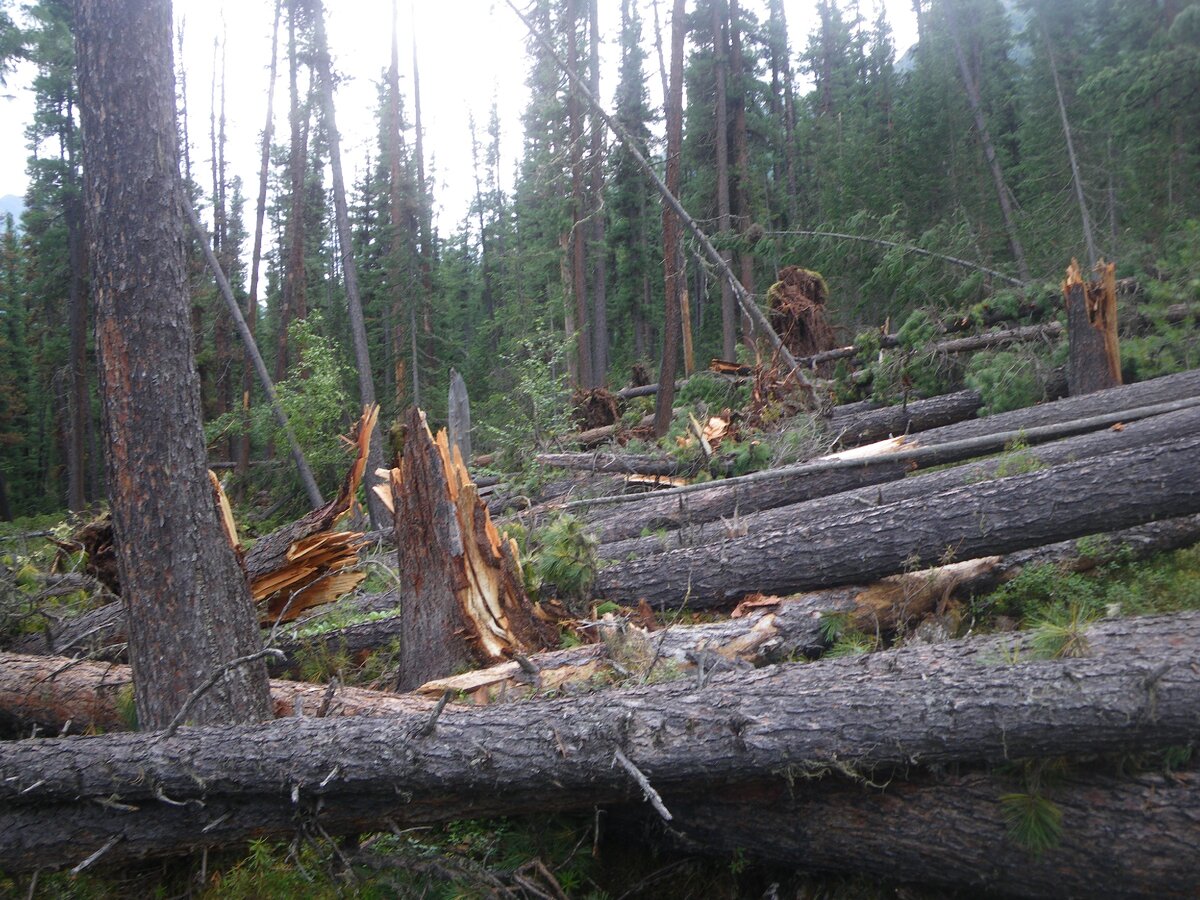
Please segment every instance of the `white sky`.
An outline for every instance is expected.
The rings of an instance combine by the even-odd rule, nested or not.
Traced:
[[[418,44],[427,171],[435,176],[435,200],[443,234],[454,228],[464,215],[474,189],[468,116],[473,110],[481,140],[485,140],[491,103],[497,101],[502,127],[503,178],[510,181],[522,142],[520,115],[525,103],[526,56],[524,27],[503,0],[399,0],[401,87],[411,119],[411,69],[413,34]],[[214,37],[226,34],[229,175],[241,175],[247,197],[255,196],[261,131],[265,119],[273,0],[174,0],[176,25],[185,23],[184,63],[187,69],[189,125],[194,169],[201,184],[210,164],[208,136]],[[336,70],[344,77],[337,91],[337,118],[348,185],[355,183],[369,152],[376,157],[377,84],[390,61],[391,0],[326,0],[329,37]],[[7,88],[0,91],[0,132],[11,136],[0,144],[0,195],[23,194],[26,186],[24,129],[33,111],[28,68],[9,75]],[[600,30],[603,35],[602,96],[610,107],[615,84],[620,0],[600,0]],[[815,23],[816,0],[784,0],[792,48],[803,48]],[[916,41],[910,0],[885,0],[899,53]],[[281,62],[276,94],[276,135],[286,134],[287,82],[283,51],[287,32],[281,28]],[[646,80],[654,103],[659,100],[657,59],[651,47]],[[648,46],[652,35],[651,0],[639,0]],[[745,0],[745,6],[766,18],[766,0]],[[658,0],[664,27],[669,26],[670,0]],[[875,0],[860,0],[864,15],[871,18]]]

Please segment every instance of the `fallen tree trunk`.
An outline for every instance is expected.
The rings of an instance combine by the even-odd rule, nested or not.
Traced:
[[[35,728],[44,733],[78,733],[97,729],[107,732],[132,730],[133,723],[131,668],[127,665],[0,652],[0,726],[10,733]],[[270,687],[276,717],[303,715],[316,717],[365,715],[380,716],[427,712],[434,704],[409,695],[405,696],[336,685],[321,685],[273,679]]]
[[[542,466],[595,472],[672,476],[693,467],[686,466],[677,459],[658,456],[593,452],[594,453],[543,453],[535,455],[535,462]]]
[[[1058,322],[1052,322],[1044,325],[1035,325],[1006,329],[934,343],[927,348],[927,352],[946,354],[972,352],[1016,343],[1054,340],[1062,336],[1063,328]],[[860,349],[849,345],[798,359],[797,364],[813,370],[822,364],[858,357]],[[898,334],[889,334],[881,336],[880,347],[886,349],[896,348],[900,345]]]
[[[874,579],[909,568],[944,561],[948,555],[961,559],[1034,547],[1090,533],[1100,521],[1116,529],[1200,511],[1200,438],[1190,437],[1148,450],[1116,452],[1102,459],[1068,463],[1045,470],[953,489],[907,501],[827,518],[814,523],[799,521],[782,530],[735,537],[720,544],[662,552],[644,559],[616,562],[599,570],[594,587],[595,596],[630,604],[643,599],[657,609],[686,603],[692,609],[718,607],[751,593],[783,593]]]
[[[777,530],[796,522],[813,522],[832,516],[921,497],[945,490],[1074,461],[1100,457],[1116,451],[1146,448],[1200,433],[1200,404],[1174,412],[1156,415],[1111,428],[1041,444],[1038,429],[1019,433],[1036,447],[928,473],[903,477],[903,471],[889,481],[756,512],[738,513],[735,523],[724,519],[705,521],[706,510],[694,515],[684,499],[672,520],[658,518],[661,533],[601,543],[597,551],[600,558],[618,560],[640,557],[670,549],[716,543],[733,536]],[[910,463],[936,465],[953,460],[954,455],[935,445],[922,461],[919,453],[905,455]],[[614,521],[612,529],[596,528],[602,535],[629,530],[636,519],[631,517],[624,525]],[[864,465],[876,465],[872,460],[864,460]],[[733,517],[732,506],[725,514]],[[887,456],[873,458],[887,462]]]
[[[983,405],[982,396],[976,391],[966,390],[871,411],[842,414],[835,408],[826,427],[829,434],[836,436],[836,445],[843,447],[851,447],[873,442],[890,436],[920,432],[973,418]]]
[[[1033,428],[989,433],[945,443],[927,443],[929,433],[913,440],[898,439],[847,451],[807,463],[757,473],[716,483],[690,486],[637,498],[613,497],[565,504],[563,508],[578,514],[581,510],[602,544],[627,539],[652,531],[691,528],[729,518],[736,525],[743,516],[855,490],[860,485],[884,485],[897,481],[916,468],[942,465],[1000,451],[1016,440],[1030,445],[1095,431],[1127,421],[1160,416],[1200,406],[1193,397],[1178,401]],[[1171,419],[1169,427],[1179,429],[1175,436],[1190,433],[1195,426]],[[972,472],[963,467],[961,472],[972,477],[991,477],[987,471]],[[921,492],[910,485],[898,488],[893,485],[880,489]],[[1037,451],[1052,459],[1057,451],[1052,447]]]
[[[817,780],[720,788],[702,797],[692,794],[664,795],[664,802],[684,828],[684,848],[706,853],[727,852],[818,872],[848,872],[895,881],[937,884],[1020,897],[1194,897],[1200,889],[1200,856],[1194,848],[1200,814],[1200,773],[1193,771],[1120,775],[1075,769],[1056,776],[1037,796],[1061,818],[1058,840],[1042,852],[1032,851],[1013,836],[1013,811],[1030,791],[1023,778],[981,773],[935,776],[917,773],[879,788],[834,775]]]
[[[1200,716],[1200,672],[1193,666],[1200,614],[1100,622],[1086,633],[1091,657],[1005,664],[1006,638],[986,638],[715,677],[700,691],[692,680],[606,694],[603,702],[552,701],[363,720],[290,718],[259,726],[23,741],[0,746],[0,856],[11,873],[86,860],[112,863],[293,832],[307,822],[335,835],[464,818],[581,809],[634,798],[645,782],[660,791],[703,791],[714,786],[850,767],[861,775],[896,766],[1133,751],[1190,741]]]

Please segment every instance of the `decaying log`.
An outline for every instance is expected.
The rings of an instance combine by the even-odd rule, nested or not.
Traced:
[[[1071,396],[1077,396],[1113,387],[1122,383],[1119,349],[1115,264],[1101,262],[1098,267],[1100,278],[1093,282],[1084,282],[1077,260],[1072,260],[1062,287],[1067,312],[1070,349],[1068,372]]]
[[[973,418],[983,405],[982,397],[977,391],[965,390],[905,404],[850,414],[839,413],[839,408],[835,408],[827,424],[827,431],[836,437],[837,446],[852,447],[893,436],[919,432]]]
[[[0,652],[0,725],[11,734],[18,728],[27,735],[34,725],[44,734],[127,731],[133,727],[132,680],[130,666],[50,656],[34,656]],[[399,695],[337,685],[331,686],[273,679],[270,686],[276,717],[300,715],[315,716],[391,715],[431,711],[434,703],[409,695]]]
[[[789,528],[732,538],[719,544],[662,552],[643,559],[615,562],[599,570],[594,587],[596,596],[631,604],[643,599],[657,609],[686,604],[691,609],[718,607],[751,593],[777,594],[871,580],[909,568],[1034,547],[1094,532],[1098,522],[1115,529],[1200,511],[1200,437],[1187,437],[1152,449],[1115,452],[1103,458],[1067,463],[1044,470],[947,490],[908,501],[825,518],[817,522],[796,521]]]
[[[683,827],[684,848],[705,853],[727,852],[816,872],[853,873],[895,881],[945,885],[990,896],[1168,898],[1194,897],[1200,889],[1200,857],[1194,845],[1200,815],[1200,772],[1148,772],[1118,775],[1096,770],[1095,763],[1053,775],[1037,793],[1061,817],[1060,838],[1042,853],[1031,851],[1012,835],[1012,810],[1031,789],[1020,775],[987,774],[935,775],[913,773],[879,787],[840,776],[721,788],[703,796],[665,793],[663,801]]]
[[[448,707],[440,713],[337,719],[288,718],[253,727],[183,728],[173,734],[124,734],[25,741],[0,745],[0,855],[8,872],[74,864],[106,848],[98,866],[287,833],[314,821],[332,835],[457,819],[581,809],[639,798],[643,789],[623,766],[613,765],[618,750],[657,792],[709,792],[715,786],[791,779],[832,769],[869,775],[899,767],[946,763],[998,763],[1041,755],[1068,756],[1158,748],[1192,741],[1200,714],[1200,677],[1192,652],[1200,638],[1200,613],[1098,622],[1085,634],[1089,657],[1037,661],[1011,651],[1012,637],[986,638],[714,676],[699,690],[694,679],[608,693],[584,702],[561,700],[493,707]]]
[[[865,487],[760,511],[735,514],[732,502],[722,516],[704,520],[715,507],[702,508],[698,514],[692,512],[685,494],[671,517],[657,518],[659,533],[601,543],[598,548],[600,558],[617,560],[634,558],[670,549],[719,542],[733,536],[777,530],[796,522],[816,522],[828,517],[921,497],[940,491],[1073,461],[1099,457],[1116,451],[1144,448],[1200,433],[1200,404],[1047,443],[1039,443],[1047,432],[1071,433],[1072,422],[1016,433],[1033,447],[933,472],[905,477],[893,468],[894,478]],[[902,453],[906,465],[931,466],[957,461],[959,457],[1003,448],[1001,443],[978,445],[970,452],[945,449],[981,440],[977,438],[955,444],[905,450],[903,443],[889,449]],[[599,533],[608,535],[618,527],[627,533],[642,507],[636,507],[627,523]],[[888,454],[863,460],[864,467],[889,463]]]
[[[516,653],[527,653],[549,647],[558,635],[537,616],[524,588],[514,542],[500,537],[456,449],[449,446],[444,430],[435,440],[426,423],[423,411],[413,407],[407,417],[407,437],[400,467],[390,472],[403,594],[400,605],[402,655],[397,685],[402,690],[450,673],[456,668],[498,662]]]

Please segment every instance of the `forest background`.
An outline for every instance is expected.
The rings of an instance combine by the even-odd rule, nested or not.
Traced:
[[[1200,299],[1200,4],[1177,0],[913,0],[917,43],[898,60],[887,14],[848,0],[818,2],[808,33],[789,32],[782,1],[688,3],[681,192],[684,205],[729,256],[747,288],[762,295],[785,264],[823,272],[838,333],[848,341],[865,327],[928,322],[953,311],[1036,311],[1073,256],[1116,259],[1121,277],[1136,275],[1155,300]],[[526,85],[519,158],[511,173],[497,106],[459,138],[469,153],[466,211],[434,217],[439,181],[421,118],[420,82],[407,46],[378,61],[377,141],[350,148],[352,248],[362,288],[373,380],[387,422],[418,401],[436,422],[445,419],[450,369],[463,374],[474,402],[475,448],[518,454],[565,427],[573,389],[627,384],[636,365],[655,376],[664,338],[664,272],[659,198],[631,159],[569,87],[546,48],[528,40],[523,49]],[[8,220],[0,237],[0,518],[83,508],[105,496],[93,343],[89,335],[73,40],[69,0],[43,0],[18,9],[0,6],[0,57],[33,65],[36,114],[24,137],[29,154],[23,221]],[[221,97],[268,87],[255,84],[211,82],[214,115],[199,122],[180,104],[185,177],[277,382],[290,417],[326,492],[335,485],[341,463],[335,439],[357,415],[358,395],[329,173],[330,144],[314,50],[321,5],[317,0],[286,0],[278,5],[276,117],[265,170],[265,247],[256,284],[252,250],[260,184],[235,176]],[[664,165],[663,112],[652,99],[666,94],[663,53],[673,27],[666,3],[620,0],[618,27],[600,35],[598,0],[538,0],[522,8],[585,82],[600,86],[599,43],[615,48],[616,84],[600,97],[658,167]],[[193,321],[212,461],[234,460],[244,444],[255,461],[270,461],[281,441],[253,383],[244,409],[243,356],[194,234],[191,238]],[[681,258],[697,357],[753,357],[711,265],[689,246]],[[304,501],[287,464],[259,466],[233,486],[242,499]],[[1127,378],[1147,377],[1188,364],[1167,341],[1122,347]],[[980,384],[1019,384],[1040,361],[982,354],[967,375]],[[908,247],[978,263],[965,268]],[[1064,123],[1069,123],[1078,173],[1073,172]]]

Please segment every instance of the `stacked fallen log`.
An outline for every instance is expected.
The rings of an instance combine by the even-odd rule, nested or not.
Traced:
[[[917,498],[944,490],[1069,462],[1105,456],[1116,451],[1146,448],[1200,432],[1200,404],[1172,411],[1041,444],[1042,429],[1014,433],[1027,447],[943,470],[903,477],[903,470],[890,480],[877,479],[873,485],[755,512],[744,512],[735,504],[739,497],[728,498],[724,511],[715,502],[694,511],[686,494],[669,516],[660,513],[655,523],[659,532],[641,537],[610,538],[633,531],[633,526],[645,512],[640,503],[627,519],[603,518],[592,524],[602,539],[597,552],[601,558],[617,560],[639,557],[669,549],[719,542],[733,536],[777,530],[797,521],[818,521],[826,517]],[[906,465],[936,465],[951,461],[968,450],[947,451],[945,444],[924,449],[914,448],[903,453]],[[864,470],[881,467],[881,475],[897,472],[898,464],[887,454],[861,460]],[[1002,442],[978,444],[970,455],[1003,448]],[[1049,432],[1071,433],[1071,422],[1060,426],[1042,426]],[[951,446],[961,447],[975,438]],[[1110,420],[1127,414],[1114,414]]]
[[[0,745],[0,855],[10,873],[79,863],[110,864],[291,833],[306,823],[331,835],[464,818],[592,808],[599,803],[629,802],[643,795],[706,797],[715,786],[781,784],[835,770],[881,781],[892,770],[944,764],[985,766],[1028,757],[1119,753],[1162,747],[1193,740],[1200,715],[1200,677],[1191,652],[1200,636],[1200,613],[1101,622],[1086,632],[1087,658],[1030,659],[1011,637],[987,638],[713,677],[700,689],[694,679],[603,694],[603,702],[546,701],[501,707],[459,708],[367,720],[290,717],[267,725],[28,741]],[[1196,862],[1180,858],[1171,871],[1188,878]],[[675,817],[675,825],[686,832],[691,821]],[[1062,879],[1074,868],[1059,859]]]
[[[1118,451],[1103,458],[1067,463],[1044,470],[946,490],[909,501],[826,518],[814,523],[803,520],[779,530],[733,537],[721,543],[658,553],[643,559],[615,562],[599,570],[594,586],[598,596],[632,605],[643,599],[655,608],[711,608],[726,605],[750,593],[783,593],[876,578],[918,566],[1039,546],[1092,532],[1100,521],[1115,529],[1200,511],[1200,437],[1187,437],[1145,450]]]

